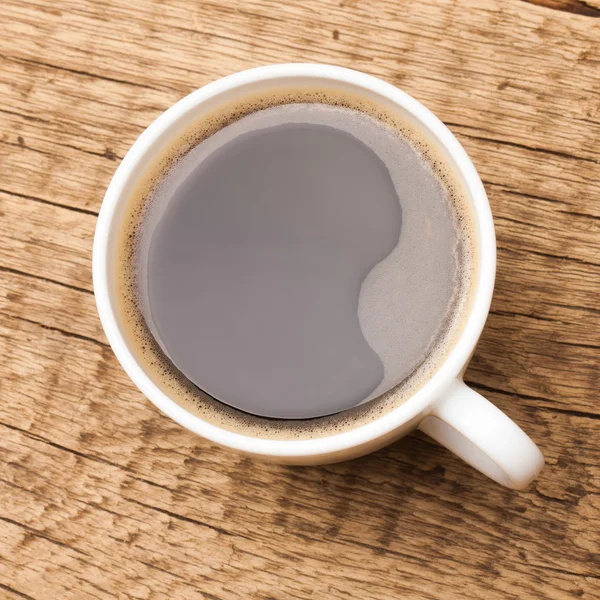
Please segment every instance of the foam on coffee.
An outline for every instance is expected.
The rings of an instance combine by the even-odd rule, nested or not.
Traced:
[[[222,427],[244,433],[275,438],[315,437],[353,428],[391,410],[415,392],[439,365],[461,328],[462,315],[469,300],[474,258],[473,222],[467,201],[454,177],[429,145],[398,116],[371,102],[342,93],[302,89],[280,91],[265,98],[247,98],[207,116],[181,136],[178,144],[166,151],[147,178],[141,182],[127,206],[127,216],[120,237],[120,250],[117,262],[117,284],[126,292],[120,294],[128,337],[137,355],[141,355],[147,371],[159,386],[187,409]],[[359,320],[364,337],[383,362],[384,374],[382,381],[364,400],[365,404],[336,415],[305,421],[272,420],[244,414],[218,402],[195,387],[174,367],[152,333],[152,318],[139,290],[145,288],[143,259],[148,255],[148,244],[172,193],[173,182],[181,181],[189,171],[218,147],[246,132],[292,122],[331,125],[358,138],[376,153],[385,164],[396,187],[404,193],[411,190],[406,171],[407,162],[413,161],[416,171],[427,169],[430,177],[414,181],[414,193],[421,193],[420,202],[407,202],[402,205],[403,220],[425,222],[430,211],[450,211],[456,232],[452,239],[459,240],[446,256],[428,257],[417,240],[410,237],[411,228],[404,227],[397,246],[373,268],[361,285],[359,303]],[[432,316],[427,306],[422,306],[419,315],[411,314],[412,332],[425,346],[398,339],[397,330],[389,325],[408,315],[398,289],[419,277],[419,273],[403,270],[407,252],[422,252],[419,258],[425,268],[438,269],[437,283],[452,297],[442,314]],[[451,272],[449,260],[457,267],[457,277],[442,281],[444,275]],[[418,355],[406,361],[406,347],[414,347]],[[411,364],[411,372],[397,371],[398,362]],[[426,329],[431,320],[442,323],[441,329]],[[401,170],[396,168],[399,151],[403,152]],[[419,189],[429,181],[433,189]]]

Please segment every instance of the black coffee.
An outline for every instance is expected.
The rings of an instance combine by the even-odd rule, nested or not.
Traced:
[[[452,196],[434,166],[404,133],[356,109],[317,103],[291,103],[250,113],[197,144],[163,174],[160,184],[154,188],[139,228],[134,260],[136,274],[135,295],[146,326],[168,361],[190,382],[220,402],[253,415],[282,419],[304,419],[339,413],[385,393],[411,376],[429,357],[455,318],[464,288],[464,242]]]

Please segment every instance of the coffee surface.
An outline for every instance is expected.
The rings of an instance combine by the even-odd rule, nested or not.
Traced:
[[[136,258],[138,302],[149,330],[170,362],[193,384],[221,402],[250,414],[281,419],[307,419],[344,411],[383,394],[409,377],[426,359],[447,328],[457,307],[462,274],[460,234],[447,190],[433,168],[406,137],[388,125],[357,110],[312,102],[273,107],[248,115],[199,143],[169,170],[157,188],[142,227]]]

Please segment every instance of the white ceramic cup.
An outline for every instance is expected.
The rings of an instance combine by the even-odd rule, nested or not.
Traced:
[[[315,464],[339,461],[359,456],[379,448],[418,428],[496,481],[511,488],[522,489],[540,472],[544,462],[541,452],[528,436],[510,419],[482,396],[465,385],[462,378],[488,315],[494,285],[496,261],[495,235],[491,211],[481,180],[464,149],[442,122],[420,103],[395,87],[369,75],[333,66],[310,64],[282,64],[262,67],[230,75],[191,93],[160,116],[143,132],[122,161],[107,190],[98,219],[93,252],[93,280],[98,309],[106,335],[120,363],[137,386],[157,407],[184,427],[218,444],[269,460],[292,464]],[[254,437],[220,428],[187,411],[164,393],[141,366],[124,334],[117,306],[114,278],[115,241],[125,202],[135,183],[164,148],[202,114],[236,98],[278,86],[291,87],[295,84],[332,87],[358,94],[398,111],[437,146],[466,188],[476,218],[480,267],[470,311],[461,336],[443,363],[428,381],[411,397],[392,411],[352,430],[319,438],[300,440],[282,440]]]

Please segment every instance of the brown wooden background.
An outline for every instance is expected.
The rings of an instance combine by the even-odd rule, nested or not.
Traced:
[[[304,599],[600,598],[600,486],[598,366],[600,336],[600,0],[426,0],[252,0],[243,2],[190,0],[2,0],[0,20],[0,597],[11,600]],[[544,472],[527,491],[518,494],[495,485],[419,433],[375,454],[350,463],[318,468],[294,468],[260,464],[216,448],[178,427],[146,401],[122,372],[101,330],[92,295],[91,248],[97,212],[111,175],[133,141],[157,115],[188,92],[222,75],[261,64],[288,61],[330,62],[378,75],[412,93],[445,121],[470,153],[486,185],[497,223],[499,268],[493,311],[466,379],[530,432],[548,458]]]

